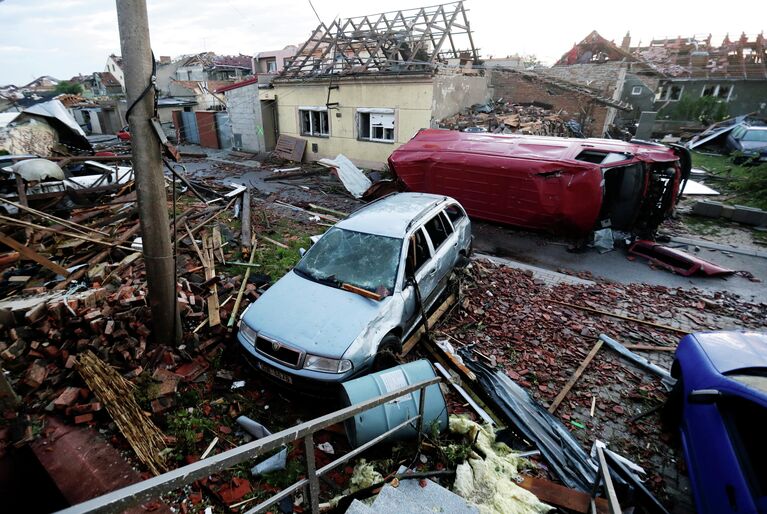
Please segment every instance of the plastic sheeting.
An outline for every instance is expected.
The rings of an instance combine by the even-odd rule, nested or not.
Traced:
[[[24,160],[4,169],[6,171],[10,171],[19,175],[27,182],[34,181],[42,181],[47,179],[62,180],[65,178],[65,174],[57,164],[47,159],[30,159]]]
[[[521,434],[538,448],[554,473],[567,487],[585,492],[590,492],[598,467],[564,425],[541,405],[534,401],[523,388],[512,381],[505,373],[496,371],[480,362],[472,361],[469,354],[464,354],[464,360],[469,369],[475,373],[481,386]]]
[[[321,159],[318,163],[325,166],[334,168],[339,178],[342,182],[347,190],[356,198],[360,198],[364,193],[373,183],[343,154],[339,154],[335,159]]]

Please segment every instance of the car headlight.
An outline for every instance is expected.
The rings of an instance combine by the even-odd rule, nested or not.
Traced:
[[[328,373],[344,373],[352,369],[353,366],[350,360],[342,359],[334,359],[307,354],[304,361],[304,369],[308,369]]]
[[[240,325],[240,332],[249,343],[254,344],[256,339],[257,333],[254,329],[250,327],[247,323],[243,321]]]

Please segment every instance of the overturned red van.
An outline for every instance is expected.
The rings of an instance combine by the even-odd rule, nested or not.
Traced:
[[[473,217],[527,228],[582,236],[594,230],[608,227],[650,238],[662,220],[672,212],[680,190],[680,182],[689,176],[690,158],[687,149],[639,141],[628,142],[604,139],[584,139],[460,132],[427,128],[393,152],[388,161],[393,171],[410,191],[443,194],[456,198]]]

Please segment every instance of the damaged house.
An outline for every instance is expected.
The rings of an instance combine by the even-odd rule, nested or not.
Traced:
[[[659,117],[682,121],[697,120],[702,117],[708,122],[718,121],[724,118],[752,113],[767,114],[767,49],[763,34],[752,36],[742,35],[733,41],[727,35],[718,46],[712,40],[712,35],[681,38],[652,40],[649,45],[633,47],[631,52],[650,63],[666,76],[659,83],[654,101],[654,110],[659,112]]]
[[[307,140],[305,159],[312,160],[344,154],[357,164],[368,167],[380,168],[394,149],[414,136],[420,129],[435,126],[437,121],[473,104],[489,99],[487,75],[471,66],[478,61],[462,1],[448,4],[333,21],[330,25],[320,24],[272,84],[272,88],[259,91],[261,101],[275,101],[279,134]],[[237,112],[231,111],[232,123],[236,123]]]
[[[597,31],[593,31],[562,56],[553,67],[535,70],[553,79],[564,80],[594,89],[601,95],[621,104],[631,106],[630,110],[611,106],[606,115],[601,133],[595,131],[594,136],[607,132],[610,124],[628,128],[638,121],[642,111],[652,111],[657,87],[664,74],[640,57],[630,52],[631,35],[627,33],[619,46],[603,37]]]

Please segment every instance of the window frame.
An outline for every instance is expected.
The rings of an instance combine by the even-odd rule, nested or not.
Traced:
[[[330,118],[327,107],[321,106],[299,106],[297,109],[298,115],[299,133],[303,136],[310,137],[329,138],[331,135]],[[305,132],[304,127],[304,113],[308,113],[309,127],[309,132]],[[315,122],[313,113],[318,113],[319,117],[319,131],[314,130],[314,124]],[[322,133],[322,119],[323,113],[325,118],[325,128],[326,132]]]
[[[431,243],[433,250],[433,255],[437,253],[442,246],[447,243],[451,236],[455,231],[447,216],[441,209],[440,211],[428,219],[422,226],[422,227]],[[437,244],[429,228],[429,224],[435,221],[436,219],[442,224],[442,228],[444,232],[444,238]]]
[[[631,94],[633,96],[638,96],[642,94],[643,87],[639,85],[636,85],[632,87]]]
[[[684,85],[680,85],[671,83],[668,83],[661,86],[656,97],[656,101],[674,102],[678,101],[682,98],[684,91]],[[671,98],[671,93],[673,87],[679,87],[679,93],[677,98]]]
[[[701,90],[700,97],[702,98],[708,96],[710,96],[716,99],[721,100],[725,102],[729,102],[731,98],[734,88],[734,84],[726,83],[716,83],[714,84],[704,84]],[[728,88],[727,97],[720,97],[720,92],[722,87]],[[706,89],[713,87],[713,94],[709,95],[705,95]]]
[[[357,139],[361,141],[365,141],[390,144],[394,144],[397,138],[396,127],[396,113],[394,109],[384,108],[358,108],[356,112]],[[373,137],[374,127],[371,118],[374,114],[392,116],[392,129],[381,127],[383,138]],[[367,136],[363,136],[363,121],[367,119],[366,130]],[[385,137],[387,130],[391,130],[391,140]]]

